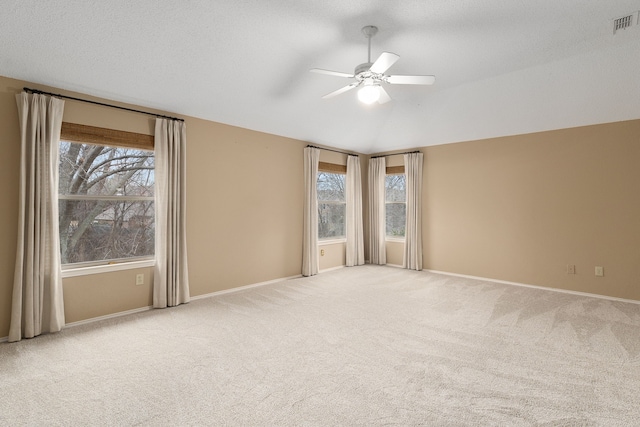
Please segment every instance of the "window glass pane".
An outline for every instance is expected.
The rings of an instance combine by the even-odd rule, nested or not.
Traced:
[[[67,200],[59,200],[60,216],[60,230],[61,262],[65,264],[146,256],[154,255],[154,213],[152,201],[125,201]]]
[[[62,264],[109,260],[154,255],[154,152],[131,148],[103,146],[60,141],[59,219],[61,258]]]
[[[345,219],[346,207],[345,203],[318,203],[318,212],[319,216],[318,221],[318,235],[320,239],[335,238],[345,237]]]
[[[345,174],[340,174],[324,172],[318,172],[317,186],[318,200],[321,201],[328,201],[345,202]]]
[[[398,175],[386,175],[385,180],[386,220],[386,235],[390,237],[405,237],[406,209],[406,177],[403,173]]]
[[[406,203],[386,203],[386,235],[390,237],[405,237],[406,210]]]
[[[386,202],[406,202],[406,179],[404,174],[400,175],[387,175],[385,178],[385,196]]]
[[[154,190],[154,152],[137,149],[65,142],[61,140],[60,146],[59,181],[59,195],[142,196],[153,196]]]
[[[345,216],[346,212],[345,193],[345,175],[341,174],[324,172],[319,172],[317,182],[318,204],[318,239],[341,238],[345,236]]]

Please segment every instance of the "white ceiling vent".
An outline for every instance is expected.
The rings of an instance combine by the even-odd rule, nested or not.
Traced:
[[[613,20],[613,33],[615,34],[618,30],[622,30],[632,26],[636,24],[638,20],[638,12],[633,13]]]

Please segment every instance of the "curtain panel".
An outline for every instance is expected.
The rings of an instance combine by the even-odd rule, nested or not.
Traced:
[[[302,275],[307,276],[317,275],[319,269],[318,265],[319,261],[318,256],[318,214],[317,191],[317,180],[320,150],[313,147],[306,147],[304,151],[304,188],[303,225],[303,252]]]
[[[180,121],[157,118],[155,129],[155,247],[155,258],[153,296],[153,307],[158,308],[170,307],[189,302],[190,298],[189,289],[186,236],[186,124]]]
[[[348,156],[347,161],[346,186],[346,266],[355,266],[364,264],[364,246],[363,231],[361,174],[360,159],[358,156]]]
[[[370,239],[369,246],[370,262],[373,264],[378,264],[382,265],[386,264],[386,224],[385,220],[386,216],[385,195],[386,161],[387,160],[383,157],[369,159],[369,196],[370,228]]]
[[[61,268],[58,217],[58,171],[59,143],[64,105],[64,101],[38,94],[30,95],[24,92],[16,96],[20,129],[21,144],[18,231],[9,338],[10,342],[34,337],[42,333],[59,331],[65,325]]]
[[[422,251],[422,186],[423,164],[423,153],[410,153],[404,155],[404,163],[406,179],[406,230],[403,261],[403,267],[409,269],[418,270],[422,270],[423,266]]]

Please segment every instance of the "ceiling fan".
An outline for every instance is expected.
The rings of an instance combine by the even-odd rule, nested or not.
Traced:
[[[393,84],[418,85],[432,85],[435,81],[435,76],[427,75],[386,75],[385,72],[399,59],[398,55],[388,52],[383,52],[372,64],[371,59],[371,39],[378,31],[377,26],[366,26],[361,29],[368,40],[368,61],[359,65],[355,69],[353,74],[314,68],[310,70],[311,72],[355,79],[353,83],[321,97],[325,99],[333,97],[348,91],[357,87],[361,87],[358,92],[358,97],[361,102],[368,104],[372,104],[375,102],[382,104],[392,100],[382,86],[382,83]]]

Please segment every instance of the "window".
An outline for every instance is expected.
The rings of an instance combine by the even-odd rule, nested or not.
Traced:
[[[396,238],[405,238],[406,211],[406,178],[404,174],[390,174],[385,176],[386,233],[387,237]]]
[[[318,174],[317,184],[318,204],[318,239],[327,239],[344,238],[346,234],[345,229],[346,204],[345,191],[345,174],[321,171]]]
[[[104,263],[108,261],[147,257],[154,255],[154,152],[146,147],[129,147],[118,144],[106,145],[77,141],[77,134],[67,138],[64,125],[59,148],[59,220],[61,259],[62,264],[91,263]],[[87,138],[94,142],[101,139]]]

